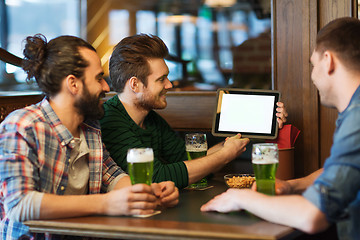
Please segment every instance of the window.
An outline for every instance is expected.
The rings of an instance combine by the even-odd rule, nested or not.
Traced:
[[[115,45],[117,44],[118,40],[123,38],[129,35],[129,12],[126,10],[111,10],[109,14],[109,29],[110,29],[109,33],[110,37],[110,44]]]
[[[54,0],[50,1],[46,0],[1,0],[4,4],[0,4],[2,13],[1,16],[1,22],[5,22],[7,27],[1,28],[1,47],[9,51],[9,52],[22,58],[23,56],[22,52],[23,42],[26,36],[42,33],[49,40],[60,35],[71,35],[80,36],[81,28],[81,0]],[[25,83],[26,76],[22,69],[9,64],[1,62],[0,71],[1,69],[0,88],[3,90],[17,90],[38,89],[35,84],[32,86]]]
[[[106,42],[101,48],[110,49],[125,36],[134,33],[148,33],[157,35],[165,42],[173,59],[177,61],[166,61],[170,71],[169,78],[175,86],[184,89],[216,89],[217,87],[228,86],[246,88],[271,88],[271,39],[270,0],[255,1],[215,0],[209,1],[191,0],[150,1],[127,4],[125,0],[119,0],[115,11],[119,12],[124,11],[123,19],[119,17],[114,22],[110,20],[110,26],[117,26],[117,28],[110,27],[110,46],[106,47]],[[104,52],[104,58],[107,62],[108,56]],[[135,18],[136,24],[130,24]],[[122,32],[122,34],[114,34],[113,32]],[[111,17],[114,10],[110,10]],[[131,29],[134,25],[136,29]]]
[[[169,49],[172,60],[166,60],[170,70],[169,78],[173,83],[175,87],[185,90],[214,90],[219,87],[260,88],[267,89],[271,88],[271,37],[270,0],[148,0],[144,1],[112,0],[98,0],[94,1],[74,0],[0,0],[0,11],[8,14],[1,14],[1,22],[5,27],[0,28],[0,39],[1,47],[16,55],[22,57],[22,41],[26,36],[42,33],[49,39],[65,34],[73,35],[82,37],[95,47],[100,57],[106,77],[108,76],[108,62],[114,45],[126,36],[138,33],[147,33],[154,34],[163,39]],[[29,88],[25,82],[25,74],[21,69],[0,63],[0,90],[23,90]]]

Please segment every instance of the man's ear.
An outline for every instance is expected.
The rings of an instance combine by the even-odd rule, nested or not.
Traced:
[[[65,85],[69,92],[73,95],[75,95],[79,93],[80,89],[80,85],[82,82],[81,80],[77,78],[73,75],[68,75],[65,79]]]
[[[139,92],[140,81],[139,80],[137,77],[131,77],[129,80],[129,85],[131,90],[136,93]]]
[[[323,58],[324,56],[326,62],[325,62],[326,64],[327,72],[330,76],[335,70],[335,65],[336,67],[335,61],[335,57],[333,53],[329,51],[325,51],[323,55]]]

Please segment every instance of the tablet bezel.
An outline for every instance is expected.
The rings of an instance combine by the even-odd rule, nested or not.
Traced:
[[[240,132],[242,137],[256,139],[276,139],[278,132],[278,126],[276,114],[277,102],[280,101],[281,94],[279,91],[271,90],[246,89],[229,88],[221,88],[217,90],[216,99],[216,103],[213,120],[212,129],[212,135],[220,137],[226,137],[233,136],[239,132],[221,131],[218,130],[220,117],[220,114],[218,114],[219,102],[219,96],[221,91],[227,94],[263,95],[268,96],[274,96],[274,106],[273,113],[272,126],[271,133],[264,133],[244,132]]]

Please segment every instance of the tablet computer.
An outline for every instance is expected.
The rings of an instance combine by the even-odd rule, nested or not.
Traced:
[[[252,138],[269,139],[273,139],[277,138],[278,128],[276,113],[276,104],[280,99],[281,94],[278,91],[270,90],[236,89],[232,88],[222,88],[217,90],[217,101],[216,108],[213,120],[212,133],[215,136],[219,136],[223,137],[232,136],[238,133],[241,133],[243,137]]]

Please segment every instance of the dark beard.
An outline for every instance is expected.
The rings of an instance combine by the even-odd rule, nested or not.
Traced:
[[[105,92],[102,92],[99,96],[93,95],[92,96],[85,85],[84,87],[84,91],[82,96],[79,100],[75,102],[74,106],[78,109],[79,114],[83,115],[84,119],[91,120],[96,120],[101,119],[104,115],[104,108],[102,104],[100,104],[100,100],[105,97]]]

